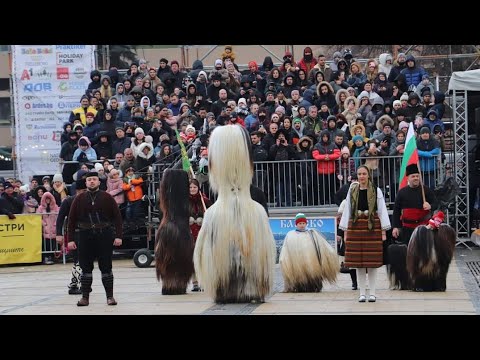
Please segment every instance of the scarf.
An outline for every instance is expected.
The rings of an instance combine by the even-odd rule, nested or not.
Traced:
[[[368,228],[370,231],[373,230],[374,222],[374,213],[376,212],[377,202],[376,196],[377,198],[376,190],[372,182],[369,179],[367,187],[368,216]],[[351,216],[352,222],[355,223],[358,219],[358,201],[359,197],[360,185],[355,183],[351,188],[351,194],[350,198],[352,211]]]

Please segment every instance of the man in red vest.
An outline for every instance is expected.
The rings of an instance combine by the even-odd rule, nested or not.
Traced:
[[[437,205],[437,201],[433,192],[429,187],[423,185],[425,196],[425,200],[423,199],[422,190],[420,183],[420,175],[418,167],[415,163],[407,166],[406,170],[406,174],[408,178],[408,186],[400,189],[395,200],[393,215],[393,225],[392,236],[399,242],[408,245],[411,236],[415,228],[420,225],[427,225],[431,217],[432,209],[436,209]]]

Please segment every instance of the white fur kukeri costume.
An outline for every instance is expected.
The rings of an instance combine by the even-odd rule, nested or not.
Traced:
[[[239,125],[227,125],[214,129],[209,144],[209,178],[212,189],[218,194],[217,200],[205,213],[202,227],[198,236],[194,252],[194,260],[195,270],[200,284],[216,303],[237,303],[255,301],[263,301],[272,288],[276,249],[274,239],[265,209],[251,198],[250,187],[253,175],[253,166],[250,139],[248,133]]]
[[[324,280],[334,284],[337,276],[339,260],[335,251],[322,235],[316,230],[309,229],[304,231],[293,230],[288,232],[285,238],[280,254],[279,261],[284,280],[284,292],[318,292],[322,290]]]

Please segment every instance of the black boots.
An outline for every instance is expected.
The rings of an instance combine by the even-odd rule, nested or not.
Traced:
[[[350,269],[350,271],[349,271],[352,282],[352,290],[357,290],[358,286],[357,281],[357,276],[356,269]]]
[[[81,277],[81,286],[82,298],[77,302],[77,306],[88,306],[89,304],[89,295],[91,291],[91,287],[93,280],[93,278],[92,273],[83,273]]]
[[[105,289],[107,300],[107,304],[110,305],[117,305],[117,303],[113,296],[113,286],[114,278],[113,273],[103,274],[102,272],[102,282]]]

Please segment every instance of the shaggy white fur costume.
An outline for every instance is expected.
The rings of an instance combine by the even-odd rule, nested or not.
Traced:
[[[337,276],[339,259],[335,251],[322,235],[316,230],[309,229],[305,231],[293,230],[288,232],[285,238],[280,254],[279,260],[284,280],[284,292],[318,292],[322,290],[324,280],[334,284]]]
[[[194,254],[195,271],[200,284],[216,303],[236,303],[254,301],[263,301],[272,288],[275,257],[275,243],[265,209],[251,198],[250,187],[253,175],[253,167],[250,138],[247,132],[239,125],[227,125],[214,129],[209,144],[209,178],[212,189],[218,194],[217,200],[205,213],[202,227],[197,238]]]

